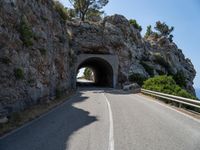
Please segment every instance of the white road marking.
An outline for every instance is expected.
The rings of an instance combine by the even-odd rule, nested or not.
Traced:
[[[67,103],[68,103],[72,100],[71,99],[78,93],[74,94],[68,98],[66,99],[68,100],[64,101],[56,106],[50,109],[49,111],[45,112],[38,117],[34,118],[33,120],[29,121],[21,126],[15,129],[14,129],[11,131],[0,137],[0,141],[1,140],[8,137],[9,136],[10,136],[15,133],[31,125],[36,122],[45,117],[51,113],[55,112],[55,111]]]
[[[108,108],[109,114],[110,129],[109,130],[109,145],[108,150],[114,150],[114,135],[113,132],[114,134],[113,123],[113,117],[111,108],[110,103],[107,98],[105,94],[103,94],[106,100]]]

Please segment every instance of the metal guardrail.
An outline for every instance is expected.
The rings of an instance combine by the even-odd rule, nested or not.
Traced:
[[[174,102],[180,103],[179,104],[180,108],[182,104],[190,106],[197,108],[199,108],[200,110],[200,101],[186,98],[181,97],[167,94],[162,93],[149,90],[143,89],[141,89],[141,93],[142,93],[154,96],[160,98]]]

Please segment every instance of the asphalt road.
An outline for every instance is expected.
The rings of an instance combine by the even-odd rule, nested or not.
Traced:
[[[200,150],[200,122],[197,121],[163,105],[148,99],[149,98],[136,94],[128,94],[123,92],[110,89],[81,89],[75,96],[65,103],[39,119],[36,120],[17,131],[7,136],[0,140],[0,150]]]

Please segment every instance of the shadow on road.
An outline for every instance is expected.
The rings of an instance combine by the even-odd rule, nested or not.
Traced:
[[[39,119],[35,121],[29,125],[10,135],[0,141],[0,149],[3,150],[37,150],[66,150],[68,145],[67,144],[68,141],[70,137],[73,133],[86,126],[98,120],[96,116],[90,116],[89,112],[79,108],[75,107],[74,104],[82,102],[88,99],[88,97],[84,97],[81,92],[77,92],[77,94],[72,98],[61,106],[60,106],[49,113],[46,116]]]

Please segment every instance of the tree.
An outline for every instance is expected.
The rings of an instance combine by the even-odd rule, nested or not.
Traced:
[[[110,0],[70,0],[68,1],[72,4],[78,15],[81,19],[83,21],[84,21],[87,14],[89,10],[99,10],[103,8],[108,2]]]
[[[170,42],[174,41],[172,40],[173,36],[171,33],[174,29],[173,25],[172,27],[169,27],[164,21],[163,23],[159,21],[157,21],[156,24],[155,28],[154,26],[155,30],[156,30],[161,34],[159,35],[163,36],[167,37],[170,41]]]
[[[67,20],[72,18],[75,17],[76,13],[74,9],[70,9],[63,6],[63,4],[58,1],[55,1],[54,4],[54,9],[58,12],[60,16],[63,20]]]
[[[84,73],[84,78],[88,80],[92,80],[92,70],[89,68],[85,68],[84,72],[83,75]]]
[[[131,19],[130,18],[129,23],[134,26],[134,28],[138,29],[141,33],[142,30],[142,27],[139,25],[135,19]]]
[[[104,11],[102,11],[95,9],[92,8],[88,10],[86,17],[87,20],[93,20],[95,18],[100,18],[101,20],[101,15],[104,14]]]
[[[150,25],[146,27],[148,28],[147,29],[145,34],[145,38],[149,37],[153,32],[152,30],[152,26]]]

